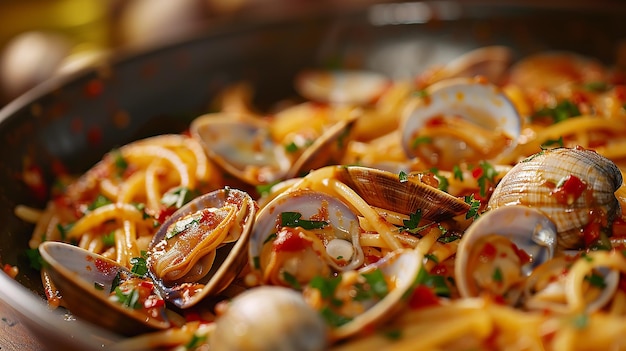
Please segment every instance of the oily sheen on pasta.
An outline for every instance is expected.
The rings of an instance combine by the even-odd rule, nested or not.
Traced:
[[[34,251],[45,241],[67,242],[113,261],[138,280],[112,284],[109,300],[132,309],[163,308],[165,324],[122,340],[117,346],[123,349],[176,348],[195,350],[589,350],[626,348],[626,248],[625,193],[622,174],[626,166],[626,74],[589,58],[566,52],[545,52],[515,60],[507,47],[482,48],[406,79],[391,79],[375,72],[309,70],[293,78],[300,97],[267,114],[251,108],[246,84],[230,86],[216,103],[221,111],[197,117],[184,134],[162,135],[130,143],[104,155],[101,161],[79,177],[59,176],[64,190],[53,193],[45,210],[16,209],[35,224],[29,247]],[[43,267],[41,273],[50,307],[71,306],[49,272],[55,267]],[[196,201],[192,210],[186,204],[211,192],[227,200]],[[217,279],[227,270],[229,279]]]

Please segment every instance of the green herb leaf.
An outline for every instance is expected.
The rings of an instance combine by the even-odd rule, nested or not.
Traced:
[[[474,199],[474,194],[471,194],[464,197],[464,199],[465,203],[469,204],[470,208],[466,214],[465,218],[467,219],[474,218],[472,219],[476,219],[480,216],[479,212],[479,209],[481,204],[479,200]]]
[[[41,269],[45,264],[45,262],[40,254],[39,250],[36,248],[32,249],[26,249],[25,253],[28,259],[30,267],[36,270],[40,271]]]
[[[57,230],[58,230],[62,241],[65,241],[67,237],[67,233],[70,231],[74,224],[75,223],[66,224],[68,225],[63,225],[59,223],[59,224],[56,225]]]
[[[424,285],[433,289],[434,293],[439,296],[449,297],[451,292],[446,282],[445,277],[438,275],[430,275],[422,265],[416,278],[415,285]]]
[[[90,205],[89,203],[88,207],[87,207],[89,211],[92,211],[98,208],[112,203],[112,201],[108,199],[108,198],[101,194],[99,194]]]
[[[121,275],[120,271],[118,271],[112,282],[112,283],[111,287],[110,292],[116,291],[114,290],[120,285],[121,281]]]
[[[414,149],[418,147],[419,145],[424,144],[428,144],[432,143],[432,138],[431,138],[427,136],[417,136],[411,143],[411,147]]]
[[[190,215],[176,222],[169,228],[165,235],[165,239],[168,240],[180,234],[181,233],[186,231],[199,224],[200,218],[198,218],[202,216],[196,216]]]
[[[439,170],[436,168],[431,168],[431,173],[433,173],[435,177],[438,181],[438,189],[443,191],[446,192],[448,191],[449,183],[448,179],[446,177],[439,174]]]
[[[133,309],[139,309],[143,306],[139,302],[139,293],[137,289],[133,289],[126,293],[125,293],[119,286],[115,288],[115,296],[117,297],[117,301],[125,307]]]
[[[402,338],[402,330],[398,329],[390,329],[392,330],[388,330],[384,331],[384,336],[389,339],[392,340],[398,340]]]
[[[427,253],[424,257],[429,260],[435,263],[435,264],[439,263],[439,260],[436,255],[435,255],[431,253]]]
[[[195,332],[192,336],[191,340],[185,345],[185,349],[188,350],[192,350],[200,346],[206,342],[208,337],[209,336],[205,334],[203,335],[199,335]]]
[[[543,150],[554,147],[563,147],[564,145],[564,141],[562,136],[557,139],[549,139],[540,146]]]
[[[102,243],[106,246],[114,246],[115,244],[115,231],[111,231],[111,232],[107,234],[102,236],[101,239]]]
[[[589,282],[591,286],[597,287],[603,289],[606,287],[606,283],[604,278],[605,277],[601,275],[596,273],[593,273],[589,276],[585,276],[585,280]]]
[[[332,327],[339,327],[346,324],[352,320],[352,318],[346,317],[339,314],[327,307],[325,307],[320,310],[320,314],[321,314],[326,323]]]
[[[499,174],[492,165],[486,161],[481,161],[479,165],[482,170],[482,174],[477,181],[479,185],[480,189],[480,193],[481,197],[486,197],[487,187],[495,184],[495,177]]]
[[[496,267],[493,272],[492,277],[493,281],[500,283],[503,281],[503,274],[500,268],[501,267]]]
[[[298,151],[299,149],[299,147],[294,143],[296,142],[292,142],[286,145],[285,146],[285,151],[288,153],[294,153]]]
[[[363,273],[361,274],[366,280],[374,296],[381,298],[385,297],[389,292],[387,283],[383,274],[381,270],[377,269],[373,271],[368,273]]]
[[[269,195],[271,193],[271,189],[272,187],[280,182],[280,180],[279,180],[266,184],[258,185],[256,186],[256,190],[259,194],[261,197]]]
[[[302,214],[297,212],[282,212],[281,215],[281,222],[282,226],[291,227],[301,227],[306,230],[320,229],[330,224],[325,221],[303,220],[302,218],[301,220]]]
[[[603,92],[608,90],[609,86],[606,82],[598,81],[594,82],[590,82],[583,84],[583,88],[588,91],[593,92]]]
[[[400,171],[398,175],[399,179],[400,182],[403,183],[408,181],[408,175],[404,171]]]
[[[453,168],[453,175],[454,179],[456,179],[460,181],[463,181],[463,173],[459,165],[454,165]]]
[[[536,112],[532,117],[534,119],[542,117],[548,117],[552,119],[554,123],[558,123],[566,120],[571,117],[580,116],[580,112],[577,106],[572,102],[568,100],[563,100],[555,106],[551,108],[549,107],[543,108]]]
[[[337,287],[342,280],[341,276],[332,277],[326,278],[320,276],[316,276],[308,283],[310,287],[314,288],[320,291],[322,299],[327,299],[332,297]]]
[[[143,257],[134,257],[130,259],[130,264],[132,265],[131,272],[138,276],[143,277],[148,273],[147,262],[147,260]]]
[[[301,288],[301,284],[300,284],[295,276],[286,271],[283,271],[282,274],[282,279],[292,287],[292,288],[300,290]]]
[[[95,289],[100,291],[104,290],[104,284],[99,282],[94,282],[94,287]]]
[[[197,192],[185,187],[177,187],[166,192],[161,199],[161,203],[167,207],[171,207],[180,208],[198,195]]]
[[[114,149],[110,151],[110,154],[113,158],[114,165],[117,170],[118,174],[118,175],[122,175],[126,170],[128,168],[128,164],[126,160],[124,158],[120,150],[118,149]]]

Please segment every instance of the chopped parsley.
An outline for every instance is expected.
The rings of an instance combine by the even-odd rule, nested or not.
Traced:
[[[190,189],[185,187],[177,187],[166,192],[161,199],[161,203],[167,207],[171,207],[180,208],[198,195],[196,191]]]
[[[438,181],[438,189],[443,191],[446,192],[448,191],[449,183],[447,178],[446,177],[439,174],[439,170],[436,168],[431,168],[430,171],[435,177]]]
[[[563,100],[553,107],[546,107],[536,111],[532,118],[534,119],[542,117],[548,117],[552,119],[553,123],[558,123],[566,120],[571,117],[580,116],[580,112],[577,106],[572,102],[568,100]]]
[[[429,224],[420,227],[419,224],[422,218],[422,214],[421,209],[417,209],[415,212],[410,214],[408,219],[403,219],[403,225],[399,229],[400,232],[404,231],[412,234],[416,234],[422,230],[431,225]]]
[[[143,257],[134,257],[130,259],[130,264],[132,265],[131,272],[136,275],[142,277],[146,276],[148,272],[147,263],[146,259]]]
[[[368,273],[363,273],[361,274],[365,279],[370,288],[370,290],[375,297],[382,298],[386,296],[389,292],[388,286],[384,276],[381,270],[377,269],[373,271]]]
[[[207,335],[199,335],[195,332],[192,336],[191,340],[185,345],[185,349],[187,350],[191,350],[197,348],[207,341]]]
[[[93,202],[88,205],[88,207],[87,207],[89,211],[92,211],[98,208],[112,203],[112,201],[108,199],[108,198],[101,194],[99,194],[94,200]]]
[[[126,160],[124,158],[120,150],[118,149],[114,149],[110,151],[110,153],[113,158],[113,163],[115,167],[118,172],[118,175],[122,175],[126,170],[128,168],[128,164]]]
[[[563,147],[564,145],[563,135],[557,139],[549,139],[544,142],[540,147],[542,148],[540,149],[548,149],[554,147]]]
[[[413,149],[417,148],[419,145],[424,144],[428,144],[432,143],[432,138],[431,138],[427,136],[419,136],[413,139],[411,145]]]
[[[301,289],[301,286],[296,277],[288,272],[284,271],[282,273],[282,279],[287,283],[293,288],[298,290]]]
[[[62,241],[65,241],[67,237],[67,233],[70,231],[74,224],[75,223],[71,223],[66,225],[58,224],[56,226],[57,230],[59,231],[60,235]]]
[[[459,165],[454,165],[453,168],[453,175],[454,179],[456,179],[460,181],[463,181],[463,173]]]
[[[450,297],[450,289],[447,284],[444,276],[436,275],[430,275],[422,265],[415,281],[415,286],[420,285],[424,285],[432,289],[435,294],[440,296]]]
[[[34,248],[35,249],[26,249],[25,253],[28,259],[30,267],[34,269],[39,271],[45,265],[45,261],[43,259],[38,249]]]
[[[95,289],[100,291],[104,290],[104,284],[99,282],[94,282],[94,287]]]
[[[403,183],[408,181],[408,175],[404,171],[400,171],[398,175],[399,179],[400,182]]]
[[[502,283],[503,281],[503,274],[500,268],[501,267],[496,267],[493,272],[492,277],[493,281],[497,282],[498,283]]]
[[[287,227],[301,227],[306,230],[320,229],[330,224],[325,221],[321,221],[307,220],[301,219],[302,214],[297,212],[282,212],[281,215],[281,225]]]
[[[280,180],[276,180],[276,181],[266,184],[258,185],[256,186],[256,190],[259,194],[261,197],[269,195],[271,192],[271,188],[279,182],[280,182]]]
[[[435,264],[439,263],[439,260],[436,255],[435,255],[431,253],[427,253],[424,257],[428,260],[429,260],[435,263]]]
[[[603,289],[606,287],[606,283],[604,278],[601,274],[592,273],[591,275],[587,276],[585,276],[585,280],[589,282],[591,286],[597,287]]]
[[[325,307],[320,310],[320,313],[323,318],[326,322],[327,324],[333,327],[339,327],[346,324],[352,320],[351,318],[343,316],[333,311],[333,310],[328,307]]]
[[[189,229],[199,224],[199,218],[192,216],[188,216],[176,222],[172,226],[170,230],[169,227],[164,239],[168,240]]]
[[[474,194],[469,194],[471,195],[466,195],[464,198],[465,203],[469,204],[471,206],[465,216],[466,220],[471,218],[476,219],[480,216],[479,211],[480,205],[481,205],[480,201],[474,198]]]
[[[298,151],[299,149],[299,148],[292,140],[292,142],[286,145],[285,146],[285,151],[288,153],[294,153]]]
[[[341,276],[326,278],[320,276],[316,276],[308,283],[310,287],[314,288],[320,291],[321,297],[325,299],[333,297],[335,291],[337,287],[340,283],[342,279]]]
[[[480,196],[484,198],[486,194],[489,184],[495,184],[495,177],[499,174],[496,170],[489,162],[485,161],[481,161],[479,165],[482,171],[481,174],[477,180],[478,184],[480,188]]]
[[[115,244],[115,231],[111,231],[111,232],[107,234],[102,236],[101,239],[102,243],[106,246],[114,246]]]
[[[118,302],[124,306],[133,309],[139,309],[143,306],[139,302],[139,293],[137,289],[133,289],[128,292],[124,292],[119,286],[115,288],[115,296]]]
[[[584,89],[591,92],[603,92],[608,90],[609,89],[609,85],[605,82],[600,81],[596,81],[594,82],[590,82],[583,84],[583,89]]]

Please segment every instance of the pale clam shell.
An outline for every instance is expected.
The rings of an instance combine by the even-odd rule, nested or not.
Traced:
[[[515,147],[521,132],[521,119],[515,106],[498,87],[488,82],[467,78],[452,78],[438,82],[427,88],[425,96],[416,99],[407,107],[401,127],[402,135],[401,144],[408,158],[418,157],[418,153],[413,144],[414,139],[420,129],[424,127],[431,118],[439,116],[459,116],[468,121],[485,129],[501,132],[511,140],[507,147],[500,151],[499,155],[504,155]],[[455,164],[463,162],[475,161],[463,152],[457,152],[455,156]],[[453,161],[447,160],[446,163]]]
[[[305,189],[299,189],[280,194],[259,211],[253,230],[249,246],[249,258],[254,270],[262,269],[266,267],[254,267],[262,252],[264,245],[268,244],[268,238],[277,232],[277,226],[280,222],[281,212],[296,212],[302,214],[302,219],[319,218],[320,213],[326,213],[329,218],[325,219],[330,223],[337,238],[351,242],[354,251],[350,263],[344,266],[339,266],[329,259],[328,265],[339,271],[353,269],[363,264],[363,252],[359,242],[360,227],[357,215],[342,201],[337,198],[321,192]]]
[[[615,193],[622,184],[622,176],[618,167],[610,160],[593,151],[576,148],[557,148],[543,151],[522,161],[515,166],[504,176],[495,189],[488,203],[488,208],[492,210],[503,206],[522,205],[539,209],[555,222],[559,235],[558,246],[564,248],[578,248],[582,243],[580,229],[590,222],[590,210],[597,209],[603,210],[609,220],[619,211],[619,204],[616,198]],[[570,175],[574,175],[586,183],[589,196],[583,194],[570,205],[559,203],[555,196],[551,195],[553,188],[560,180]]]
[[[469,210],[469,205],[461,199],[421,182],[418,175],[408,174],[406,181],[401,181],[398,174],[373,168],[358,166],[337,167],[335,174],[337,179],[349,186],[366,201],[369,205],[409,215],[421,209],[422,217],[434,221],[441,221],[465,213]]]
[[[524,251],[533,259],[528,267],[521,267],[521,274],[527,276],[531,273],[533,268],[549,260],[553,257],[556,246],[557,236],[556,226],[547,216],[537,209],[523,206],[508,206],[486,212],[470,225],[461,239],[457,251],[455,263],[455,271],[456,283],[461,297],[477,297],[480,293],[468,271],[471,266],[470,260],[475,259],[477,254],[474,249],[477,243],[487,236],[496,235],[505,237],[515,244],[518,248]]]
[[[170,323],[165,319],[159,320],[110,300],[108,294],[115,278],[120,271],[125,271],[132,275],[126,268],[109,259],[76,246],[61,242],[47,241],[38,246],[43,259],[48,263],[48,271],[52,280],[63,296],[63,300],[74,315],[124,335],[135,335],[147,332],[170,327]],[[95,289],[96,282],[102,289]]]
[[[300,95],[310,100],[324,103],[339,104],[364,105],[372,102],[382,94],[385,89],[389,87],[391,83],[390,79],[382,74],[376,72],[359,70],[337,70],[333,71],[321,70],[306,70],[299,73],[295,80],[295,86]]]

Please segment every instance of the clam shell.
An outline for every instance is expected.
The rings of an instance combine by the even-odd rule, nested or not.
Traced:
[[[295,81],[295,86],[300,95],[310,100],[325,103],[363,105],[371,103],[382,94],[385,89],[391,85],[389,78],[379,73],[369,71],[351,70],[334,71],[314,70],[306,70],[299,73]]]
[[[515,147],[521,132],[521,119],[514,105],[498,87],[490,83],[466,78],[453,78],[440,81],[427,88],[424,96],[415,100],[407,109],[401,126],[402,136],[401,143],[406,154],[410,159],[419,156],[418,148],[414,145],[414,140],[420,129],[424,127],[433,117],[442,116],[459,116],[477,126],[496,132],[501,132],[511,139],[509,143],[499,154],[504,155]],[[443,161],[439,168],[448,168],[448,163],[474,162],[476,157],[483,158],[482,153],[475,156],[468,154],[467,149],[461,149],[455,153],[448,156],[456,159]],[[438,142],[434,140],[430,143],[434,145]]]
[[[465,232],[458,246],[455,263],[455,271],[456,283],[461,297],[474,297],[480,295],[480,290],[476,285],[469,271],[472,266],[471,261],[478,259],[477,245],[482,241],[489,238],[493,235],[505,237],[515,244],[518,248],[526,252],[531,258],[531,263],[527,266],[521,268],[520,275],[529,276],[533,268],[549,260],[553,257],[556,246],[557,236],[556,226],[546,215],[539,210],[523,206],[509,206],[487,212],[473,222]]]
[[[285,177],[291,166],[291,161],[286,154],[283,146],[279,145],[273,140],[267,123],[263,120],[223,113],[203,115],[193,120],[190,126],[190,130],[193,137],[200,141],[209,157],[224,170],[245,182],[254,185],[270,183]]]
[[[335,174],[337,179],[349,186],[370,205],[381,208],[409,215],[421,209],[422,217],[434,221],[441,221],[465,213],[469,210],[469,205],[461,199],[421,182],[418,175],[410,174],[406,181],[401,181],[398,174],[378,169],[359,166],[348,166],[344,167],[337,167]]]
[[[619,205],[615,193],[622,184],[622,176],[620,170],[613,162],[593,151],[576,148],[557,148],[543,151],[526,159],[515,166],[504,176],[495,189],[488,203],[488,209],[496,209],[500,207],[514,205],[522,205],[539,209],[552,219],[556,226],[559,234],[558,245],[563,248],[577,248],[584,244],[579,230],[591,221],[590,209],[600,209],[606,214],[609,220],[619,211]],[[587,191],[570,204],[562,204],[553,194],[554,188],[563,178],[573,174],[587,185]]]
[[[166,300],[181,308],[191,307],[205,297],[217,294],[228,286],[235,278],[247,263],[246,251],[257,209],[257,205],[247,193],[236,189],[224,188],[201,196],[193,200],[181,208],[163,223],[151,241],[149,249],[148,266],[150,274]],[[217,246],[215,250],[203,250],[197,247],[186,247],[189,245],[166,245],[168,231],[182,219],[206,209],[216,209],[231,208],[236,206],[234,223],[223,236],[222,244]],[[181,260],[189,260],[187,264],[192,266],[187,274],[173,282],[165,281],[155,271],[155,263],[162,254],[162,250],[180,250],[177,254]],[[198,254],[194,257],[185,257],[189,252]],[[204,245],[204,241],[199,241],[198,246]]]
[[[265,245],[271,244],[271,238],[281,226],[281,213],[286,212],[296,212],[301,214],[303,219],[308,220],[312,218],[319,220],[321,214],[330,225],[336,238],[351,243],[353,253],[348,264],[341,266],[326,257],[328,253],[322,253],[321,259],[336,270],[345,270],[354,269],[363,264],[363,252],[359,242],[360,227],[358,217],[347,205],[337,198],[324,193],[306,189],[299,189],[281,194],[268,203],[258,214],[250,241],[249,254],[252,269],[264,271],[267,267],[263,267],[260,258]]]
[[[43,259],[48,263],[47,269],[52,280],[63,296],[63,300],[73,315],[124,335],[135,335],[151,331],[168,328],[170,324],[164,316],[164,311],[161,311],[162,318],[158,319],[123,306],[119,303],[110,300],[108,296],[115,278],[120,271],[124,271],[132,275],[126,268],[109,259],[70,244],[60,242],[46,241],[38,247]]]
[[[376,324],[380,324],[391,318],[403,299],[405,295],[413,286],[420,270],[422,266],[423,256],[417,250],[407,249],[401,249],[390,253],[382,259],[376,263],[365,267],[358,271],[362,273],[370,272],[375,269],[379,269],[385,277],[387,282],[391,282],[393,287],[385,297],[346,324],[331,330],[331,336],[335,339],[342,339],[354,335],[365,328]]]

